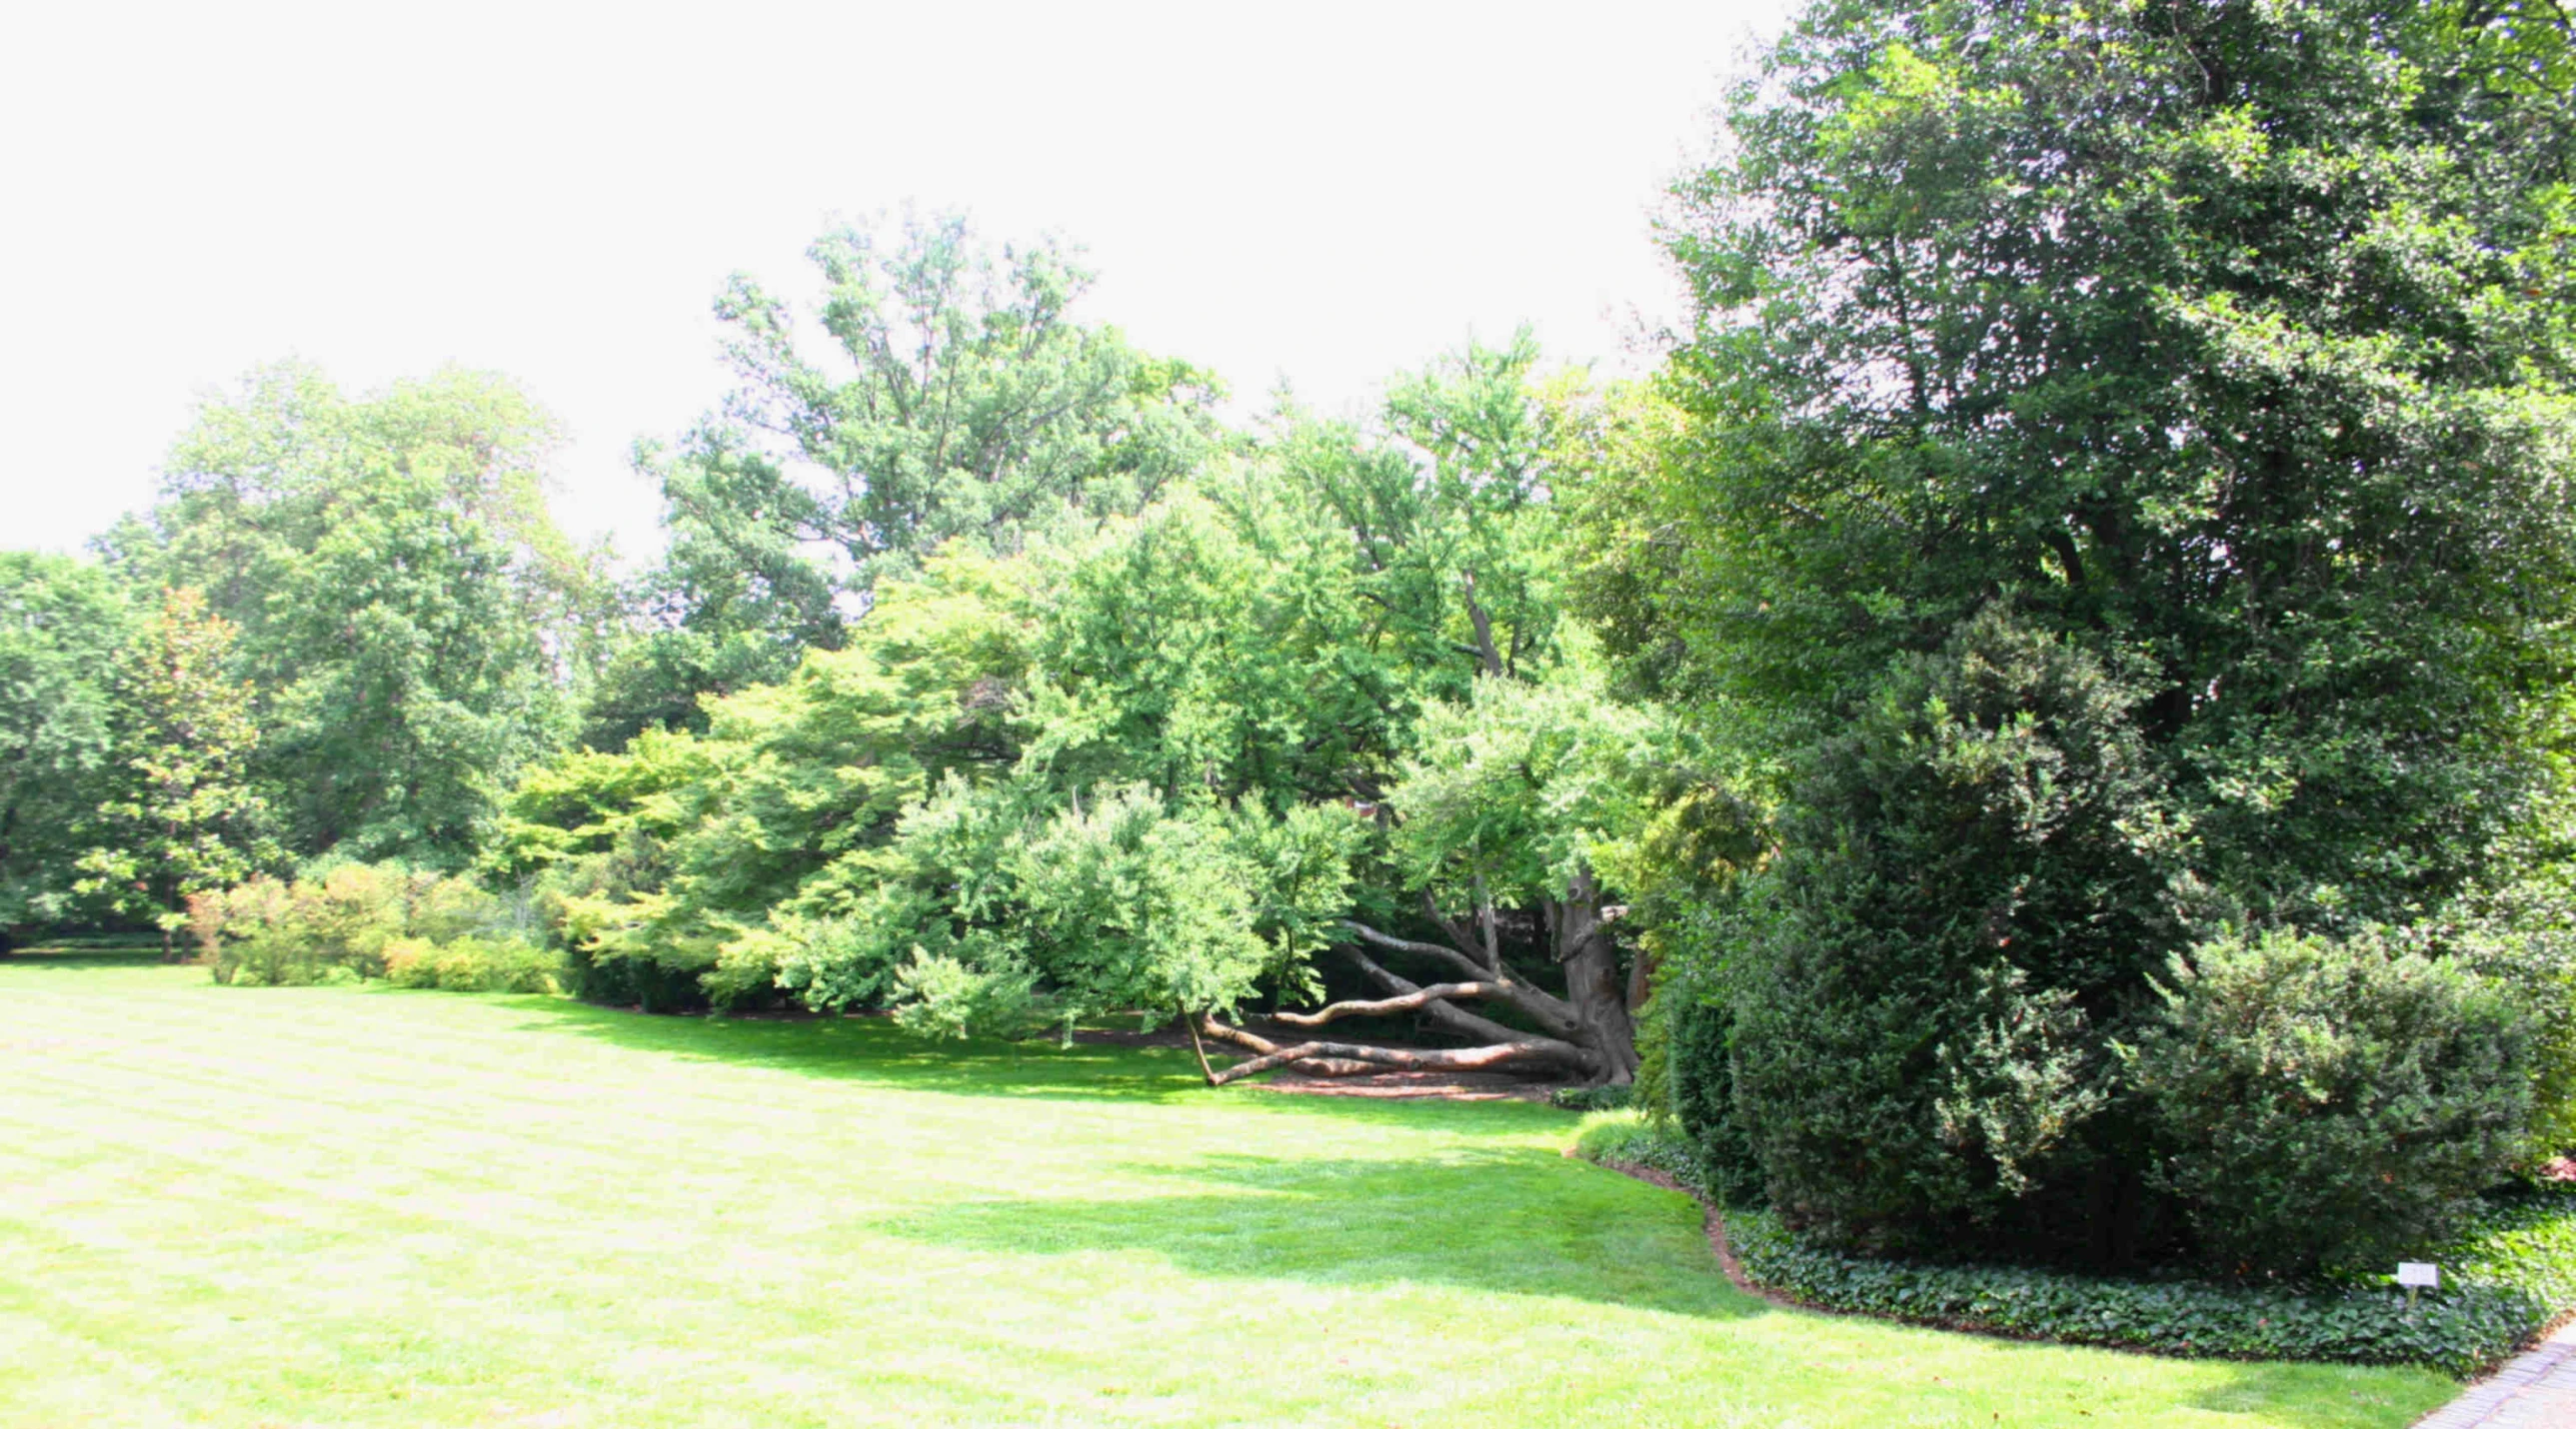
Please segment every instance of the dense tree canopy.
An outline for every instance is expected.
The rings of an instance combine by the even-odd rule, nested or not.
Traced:
[[[1287,1061],[1365,1061],[1349,1049],[1296,1055],[1232,1022],[1257,1000],[1305,1001],[1324,990],[1313,955],[1338,948],[1330,973],[1481,1047],[1460,1057],[1533,1060],[1622,1081],[1634,1070],[1626,960],[1591,851],[1629,831],[1619,789],[1650,719],[1605,710],[1592,666],[1558,620],[1553,479],[1590,457],[1579,389],[1539,382],[1528,341],[1473,349],[1397,384],[1380,431],[1284,414],[1268,442],[1175,484],[1137,513],[1036,532],[1014,552],[961,534],[905,577],[885,579],[842,650],[810,653],[790,680],[712,702],[703,738],[651,737],[620,757],[575,755],[526,785],[502,857],[508,868],[552,867],[561,927],[602,978],[644,997],[676,974],[719,1001],[784,989],[821,1008],[890,1004],[925,1027],[1003,1029],[1141,1010]],[[1496,1002],[1501,1021],[1457,1004]]]
[[[1079,323],[1071,310],[1092,281],[1075,252],[1053,240],[995,247],[979,238],[961,215],[834,228],[809,249],[826,287],[812,324],[750,276],[736,275],[715,303],[739,383],[722,407],[671,447],[643,447],[639,464],[660,482],[672,546],[646,587],[651,631],[619,665],[595,712],[592,742],[610,747],[643,724],[698,727],[695,696],[783,678],[803,648],[835,648],[882,578],[904,573],[952,539],[1007,554],[1033,529],[1068,519],[1134,513],[1200,462],[1220,441],[1210,410],[1220,392],[1209,373],[1135,350],[1116,330]]]
[[[2524,873],[2513,856],[2558,795],[2576,539],[2568,497],[2576,350],[2576,125],[2565,15],[2543,6],[2346,1],[2068,6],[1840,3],[1810,10],[1729,107],[1730,156],[1683,186],[1669,241],[1700,312],[1667,377],[1690,426],[1666,458],[1600,484],[1585,506],[1602,553],[1586,588],[1637,682],[1680,698],[1781,800],[1777,855],[1737,924],[1736,1102],[1786,1203],[1855,1235],[1915,1235],[1971,1223],[2084,1227],[2120,1242],[2166,1234],[2140,1178],[2157,1154],[2114,1049],[2159,1012],[2150,982],[2201,941],[2274,924],[2345,935],[2377,923],[2443,923]]]
[[[112,537],[116,558],[143,583],[202,588],[210,610],[241,630],[233,661],[258,691],[265,733],[251,771],[292,851],[461,863],[472,857],[497,800],[525,765],[554,749],[573,714],[576,684],[602,653],[609,593],[593,554],[574,548],[547,517],[539,462],[552,433],[549,421],[516,387],[490,376],[451,371],[365,399],[349,399],[311,368],[288,365],[257,372],[238,396],[208,404],[166,462],[161,503]]]
[[[77,891],[156,925],[169,952],[192,897],[230,887],[279,858],[268,834],[269,810],[251,785],[248,769],[261,735],[252,713],[253,690],[230,672],[237,633],[192,587],[167,592],[159,610],[135,630],[116,662],[121,763],[93,826],[99,840],[78,862],[85,877]]]
[[[125,592],[95,563],[31,553],[0,552],[0,952],[14,930],[66,921],[84,908],[75,891],[75,862],[85,850],[99,806],[111,797],[116,754],[114,674],[133,619]]]

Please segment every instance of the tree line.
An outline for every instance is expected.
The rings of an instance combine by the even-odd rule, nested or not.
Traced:
[[[1548,366],[1530,340],[1466,348],[1393,381],[1368,419],[1221,420],[1217,379],[1086,320],[1079,255],[1059,245],[990,246],[954,217],[834,230],[813,247],[822,296],[803,308],[744,278],[719,295],[736,386],[679,438],[636,450],[663,495],[667,553],[630,582],[553,529],[539,493],[545,418],[506,381],[454,373],[351,399],[302,368],[265,371],[180,440],[158,501],[81,561],[12,555],[0,570],[0,925],[143,917],[177,929],[191,891],[366,862],[465,873],[523,897],[583,995],[654,1008],[877,1009],[929,1034],[1060,1035],[1114,1013],[1184,1028],[1216,1083],[1272,1068],[1503,1067],[1626,1085],[1690,1136],[1716,1184],[1845,1245],[2304,1275],[2367,1264],[2435,1238],[2477,1196],[2576,1145],[2576,960],[2565,841],[2576,426],[2576,74],[2566,12],[2545,0],[1836,4],[1810,6],[1727,102],[1722,157],[1679,182],[1661,234],[1693,309],[1651,377],[1619,384]]]

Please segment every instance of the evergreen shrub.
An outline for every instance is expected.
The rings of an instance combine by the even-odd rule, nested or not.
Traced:
[[[2019,1266],[1941,1263],[1860,1255],[1802,1234],[1768,1208],[1726,1209],[1726,1238],[1748,1282],[1817,1308],[2024,1337],[2199,1357],[2420,1364],[2455,1375],[2473,1374],[2505,1358],[2576,1304],[2576,1185],[2504,1189],[2470,1206],[2455,1237],[2426,1254],[2442,1271],[2443,1285],[2411,1301],[2384,1276],[2354,1275],[2310,1282],[2119,1277]],[[1628,1112],[1588,1117],[1578,1129],[1575,1153],[1591,1161],[1660,1170],[1705,1197],[1696,1148]]]
[[[2419,955],[2375,934],[2343,940],[2278,932],[2203,945],[2175,967],[2166,1007],[2129,1053],[2131,1080],[2169,1151],[2153,1178],[2180,1198],[2201,1251],[2221,1266],[2289,1271],[2384,1266],[2446,1239],[2517,1150],[2532,1112],[2533,1038],[2527,1019],[2504,993],[2450,960]]]

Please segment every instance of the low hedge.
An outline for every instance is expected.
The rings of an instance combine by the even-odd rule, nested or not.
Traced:
[[[1817,1308],[2038,1339],[2137,1349],[2180,1356],[2422,1364],[2456,1375],[2472,1374],[2503,1359],[2576,1303],[2576,1188],[2552,1186],[2493,1198],[2450,1249],[2432,1258],[2442,1267],[2443,1288],[2421,1293],[2413,1307],[2394,1287],[2355,1285],[2306,1291],[2190,1280],[2111,1279],[2029,1267],[1937,1264],[1877,1259],[1812,1245],[1767,1210],[1724,1211],[1728,1240],[1748,1281]],[[1611,1113],[1586,1118],[1575,1151],[1588,1159],[1643,1165],[1694,1186],[1697,1168],[1682,1141],[1629,1116]]]

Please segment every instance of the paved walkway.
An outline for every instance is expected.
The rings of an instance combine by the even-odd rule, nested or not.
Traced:
[[[2576,1426],[2576,1323],[2570,1323],[2527,1352],[2508,1362],[2496,1375],[2470,1388],[2456,1400],[2418,1421],[2414,1429],[2560,1429]]]

